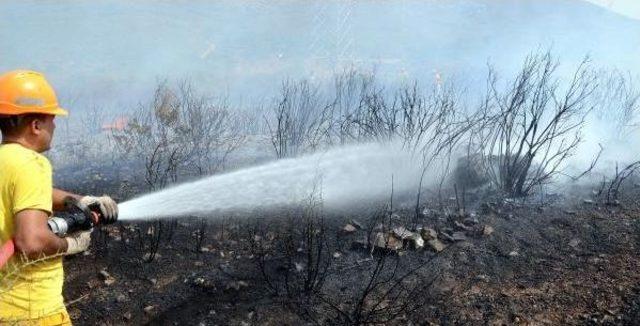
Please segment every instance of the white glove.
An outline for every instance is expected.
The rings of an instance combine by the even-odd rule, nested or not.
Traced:
[[[110,197],[105,195],[101,197],[87,196],[80,198],[79,203],[88,206],[99,204],[103,222],[108,223],[112,223],[116,221],[118,216],[118,206],[116,202]]]
[[[71,255],[79,253],[87,250],[90,244],[91,240],[91,236],[92,228],[91,230],[81,231],[65,237],[63,238],[67,241],[68,247],[66,251],[66,255]]]

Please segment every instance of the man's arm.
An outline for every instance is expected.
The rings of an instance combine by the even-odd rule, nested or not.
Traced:
[[[26,209],[19,212],[15,215],[15,225],[14,242],[16,247],[16,251],[21,253],[32,259],[40,258],[66,252],[68,248],[68,242],[64,239],[57,236],[51,232],[47,225],[48,213],[40,210],[32,209]]]
[[[66,209],[65,204],[64,206],[64,201],[66,197],[72,197],[78,200],[80,200],[82,196],[61,190],[59,189],[53,188],[53,197],[52,195],[53,209],[55,211],[65,211]]]

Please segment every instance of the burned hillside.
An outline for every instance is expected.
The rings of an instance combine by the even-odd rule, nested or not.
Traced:
[[[122,202],[146,193],[172,187],[213,174],[199,191],[217,195],[215,186],[236,180],[225,176],[240,176],[228,194],[262,193],[265,202],[245,200],[216,212],[127,220],[97,229],[90,253],[65,261],[68,278],[65,294],[72,317],[83,324],[352,324],[636,324],[639,314],[638,197],[637,161],[616,161],[603,140],[588,156],[581,152],[588,140],[589,123],[603,114],[627,116],[617,120],[615,140],[634,133],[639,96],[630,79],[612,73],[603,80],[583,61],[568,81],[556,76],[557,61],[548,52],[528,56],[521,71],[511,80],[500,80],[491,71],[486,93],[476,109],[464,106],[463,95],[451,85],[439,85],[425,91],[416,83],[389,93],[372,76],[351,72],[335,77],[333,97],[307,81],[285,83],[263,118],[240,113],[201,95],[184,82],[175,88],[162,83],[148,104],[139,106],[125,125],[109,131],[108,141],[100,146],[113,146],[112,159],[74,161],[75,147],[62,147],[50,156],[64,164],[56,170],[56,186],[82,193],[109,192]],[[385,156],[331,154],[337,146],[348,153],[350,144],[369,142],[394,144],[403,154],[403,171],[389,170],[371,160]],[[341,196],[332,194],[331,173],[316,175],[295,165],[311,153],[324,153],[320,157],[363,171],[364,178],[339,173]],[[362,183],[375,192],[367,179],[382,167],[384,195],[352,197],[367,199],[347,206],[333,202],[354,188],[348,183]],[[304,173],[313,174],[313,185],[294,201],[272,189],[271,194],[250,188],[252,180],[265,186],[301,183]],[[242,174],[265,161],[261,169],[283,168],[280,174]],[[615,111],[602,112],[603,97],[620,104]],[[96,143],[85,143],[83,153],[90,156]],[[202,200],[215,203],[216,198],[204,196]]]

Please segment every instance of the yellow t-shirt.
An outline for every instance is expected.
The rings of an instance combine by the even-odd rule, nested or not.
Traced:
[[[37,262],[27,262],[15,254],[0,271],[0,323],[8,321],[35,319],[65,311],[62,294],[63,278],[63,269],[62,258],[58,257],[41,260]],[[46,157],[36,152],[17,144],[5,144],[0,146],[0,245],[13,238],[15,213],[27,209],[37,209],[52,213],[52,169],[50,163]]]

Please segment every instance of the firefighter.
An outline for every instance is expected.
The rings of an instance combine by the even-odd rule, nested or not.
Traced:
[[[86,205],[99,203],[102,219],[113,220],[117,218],[118,208],[114,200],[109,197],[81,196],[53,188],[52,183],[52,168],[49,161],[42,153],[50,149],[55,127],[55,116],[67,116],[67,111],[59,107],[55,92],[41,73],[24,70],[17,70],[0,75],[0,130],[2,137],[0,148],[0,244],[13,239],[16,254],[11,259],[13,270],[6,267],[0,271],[0,324],[21,325],[72,325],[63,301],[62,290],[64,278],[62,256],[84,252],[90,245],[91,231],[84,231],[61,238],[52,233],[46,224],[53,211],[65,210],[64,199],[70,195]]]

